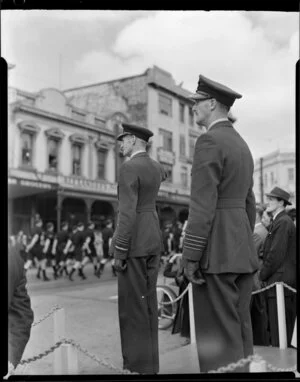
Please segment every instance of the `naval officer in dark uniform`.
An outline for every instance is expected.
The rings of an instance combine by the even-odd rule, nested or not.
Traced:
[[[121,149],[123,155],[131,158],[120,167],[118,187],[119,210],[117,226],[112,242],[110,252],[113,252],[116,270],[118,274],[118,303],[122,353],[124,369],[143,374],[156,374],[159,370],[158,337],[158,313],[156,287],[160,261],[160,255],[162,248],[162,241],[158,216],[156,210],[156,199],[161,182],[165,179],[165,173],[161,165],[149,157],[146,151],[146,144],[153,133],[149,130],[142,127],[123,123],[124,132],[116,138],[122,142]]]
[[[228,113],[235,100],[243,96],[225,86],[200,75],[196,94],[192,98],[195,102],[193,109],[197,123],[206,126],[207,132],[199,137],[196,142],[192,168],[192,180],[189,213],[183,248],[183,260],[186,276],[193,284],[193,295],[195,314],[196,337],[200,370],[202,372],[213,370],[253,354],[253,346],[250,310],[250,304],[254,273],[258,268],[258,261],[252,235],[256,218],[255,201],[253,190],[253,159],[247,144],[236,130],[228,119]],[[247,368],[238,368],[236,372],[247,371]]]

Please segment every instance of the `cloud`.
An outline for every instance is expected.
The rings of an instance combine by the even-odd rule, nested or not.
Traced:
[[[12,54],[11,62],[17,65],[13,72],[26,69],[26,75],[32,78],[19,83],[30,87],[42,85],[34,77],[46,78],[57,86],[58,54],[63,53],[63,79],[64,89],[143,73],[148,68],[156,65],[170,72],[177,83],[183,82],[183,87],[191,91],[195,91],[200,73],[225,84],[243,94],[243,98],[235,103],[232,111],[238,120],[236,125],[237,129],[247,141],[255,157],[276,148],[278,143],[283,141],[283,136],[287,145],[294,145],[295,103],[295,65],[299,55],[299,38],[297,14],[264,12],[168,11],[153,12],[149,11],[98,11],[46,11],[40,14],[22,12],[3,17],[2,26],[9,34],[9,39],[4,37],[3,50]]]

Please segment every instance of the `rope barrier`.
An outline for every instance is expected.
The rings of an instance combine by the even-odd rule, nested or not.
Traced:
[[[278,284],[281,284],[288,289],[295,293],[297,293],[297,290],[291,287],[283,282],[274,282],[274,283],[267,286],[256,291],[252,292],[252,296],[253,295],[264,292],[265,291],[272,288]],[[161,305],[171,305],[176,303],[186,294],[188,290],[188,285],[185,290],[175,299],[169,302],[157,302]],[[159,286],[162,288],[163,288],[163,286]]]
[[[89,358],[96,362],[101,366],[108,368],[121,374],[133,374],[137,375],[139,373],[121,369],[109,362],[104,359],[100,359],[95,355],[90,352],[75,341],[70,339],[63,338],[48,349],[37,355],[23,360],[19,363],[18,367],[27,364],[34,362],[43,358],[55,351],[59,347],[64,344],[68,344],[74,347]],[[268,369],[275,372],[288,372],[286,371],[297,372],[297,366],[295,365],[289,368],[279,368],[271,364],[266,362],[260,355],[254,354],[240,360],[234,363],[229,363],[228,365],[220,367],[217,369],[208,371],[208,373],[221,373],[232,372],[238,368],[241,368],[251,363],[249,362],[265,363]]]
[[[37,321],[32,324],[32,327],[35,327],[36,326],[45,320],[49,317],[56,311],[60,309],[61,309],[61,307],[57,305],[54,305],[54,306],[47,314]]]
[[[269,289],[270,289],[278,284],[280,285],[281,284],[286,288],[290,290],[295,293],[297,293],[297,290],[291,287],[285,283],[283,282],[275,282],[267,286],[256,291],[252,292],[252,295],[256,294],[261,293]]]

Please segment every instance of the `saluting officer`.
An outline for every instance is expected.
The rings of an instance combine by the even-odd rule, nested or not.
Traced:
[[[69,278],[72,282],[73,280],[72,276],[75,271],[78,270],[79,275],[82,279],[86,279],[86,277],[83,272],[81,263],[83,258],[83,250],[84,250],[83,246],[86,238],[84,230],[84,224],[80,221],[77,225],[77,231],[72,235],[71,239],[74,246],[74,253],[75,263],[72,268],[71,272],[69,274]]]
[[[161,182],[165,179],[165,174],[161,165],[149,157],[146,151],[146,145],[149,139],[153,134],[150,130],[130,124],[123,124],[124,132],[116,138],[122,142],[121,149],[123,156],[127,156],[131,159],[123,163],[120,169],[118,187],[119,210],[117,227],[113,238],[111,251],[113,251],[116,271],[118,272],[118,301],[119,319],[123,360],[123,368],[131,371],[146,374],[157,374],[159,370],[158,337],[158,314],[156,288],[162,245],[162,240],[156,208],[156,199]]]
[[[70,235],[68,231],[69,225],[68,227],[68,222],[65,221],[61,223],[61,231],[58,232],[53,244],[53,252],[52,250],[53,255],[55,255],[57,267],[57,274],[62,277],[63,272],[63,270],[68,277],[67,265],[66,267],[67,252],[65,255],[64,251],[69,240]]]
[[[252,235],[256,218],[255,201],[253,190],[253,159],[247,144],[236,130],[228,119],[228,113],[235,100],[243,96],[225,86],[200,75],[196,94],[191,97],[195,102],[193,109],[197,124],[206,126],[207,132],[199,137],[196,142],[192,168],[192,179],[189,212],[183,247],[183,261],[186,277],[192,282],[197,345],[200,370],[202,372],[213,370],[253,354],[253,346],[250,310],[250,304],[254,273],[258,268],[258,261]],[[247,368],[239,368],[235,371],[246,371]]]

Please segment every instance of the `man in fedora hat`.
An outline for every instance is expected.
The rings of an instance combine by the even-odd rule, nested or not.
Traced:
[[[267,212],[272,213],[273,219],[267,236],[264,243],[263,254],[263,264],[258,276],[267,286],[276,282],[283,282],[295,288],[296,286],[296,229],[291,218],[288,215],[285,209],[286,205],[291,205],[290,198],[290,194],[286,191],[278,187],[274,187],[271,192],[266,194],[267,198]],[[266,291],[268,316],[271,344],[273,346],[279,346],[276,294],[274,287]],[[293,292],[285,288],[285,305],[288,345],[290,345],[296,314],[296,297]]]
[[[239,360],[253,354],[253,343],[250,312],[250,304],[254,273],[258,268],[258,261],[252,235],[256,218],[255,201],[253,190],[253,159],[247,144],[235,129],[228,118],[228,113],[235,100],[241,98],[240,94],[225,86],[200,75],[196,94],[191,97],[194,101],[193,109],[197,124],[206,126],[207,132],[197,139],[193,158],[191,191],[188,223],[186,228],[183,249],[183,261],[186,277],[192,282],[197,346],[200,371],[206,372]],[[239,367],[236,371],[247,371],[247,368]],[[199,271],[203,273],[205,284]]]
[[[156,287],[160,261],[160,254],[162,250],[162,241],[158,216],[156,210],[156,200],[161,183],[165,178],[165,174],[161,165],[150,158],[146,151],[146,144],[153,133],[145,128],[131,124],[123,123],[123,133],[116,138],[122,142],[120,149],[123,155],[129,157],[128,161],[124,162],[120,169],[118,187],[119,210],[117,224],[110,250],[114,254],[115,268],[118,273],[118,304],[123,364],[124,369],[143,374],[156,374],[159,370],[158,341],[158,313]]]

